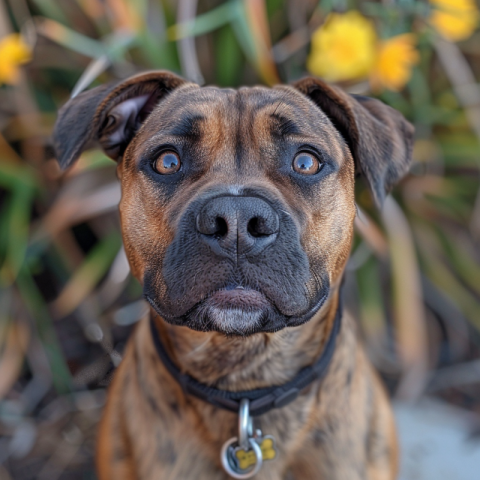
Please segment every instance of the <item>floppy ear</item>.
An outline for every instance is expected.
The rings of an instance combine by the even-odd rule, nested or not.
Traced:
[[[408,171],[412,155],[414,128],[400,113],[378,100],[358,95],[350,95],[336,87],[328,85],[322,81],[314,78],[305,78],[294,83],[293,86],[299,90],[313,101],[329,118],[348,144],[357,168],[365,177],[377,205],[381,206],[386,195],[391,189]]]
[[[116,161],[123,156],[125,150],[141,125],[146,119],[160,99],[186,81],[170,72],[162,71],[153,71],[133,76],[118,83],[108,84],[83,92],[69,101],[60,109],[54,129],[53,138],[55,153],[61,168],[65,169],[75,162],[83,151],[98,142],[107,155]]]

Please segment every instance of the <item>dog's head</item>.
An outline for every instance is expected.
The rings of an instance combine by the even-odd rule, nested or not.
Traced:
[[[67,103],[60,112],[54,135],[57,157],[62,167],[67,168],[92,141],[97,141],[108,155],[117,161],[122,190],[120,208],[124,242],[132,271],[143,285],[145,296],[154,309],[168,322],[200,330],[244,335],[262,331],[267,332],[304,323],[316,313],[328,297],[332,286],[337,286],[350,250],[355,212],[354,179],[356,169],[364,175],[379,205],[386,193],[406,172],[410,163],[413,129],[398,112],[374,99],[349,95],[316,79],[308,78],[289,86],[244,88],[237,90],[197,86],[167,72],[151,72],[136,76],[118,84],[102,86],[83,93]]]

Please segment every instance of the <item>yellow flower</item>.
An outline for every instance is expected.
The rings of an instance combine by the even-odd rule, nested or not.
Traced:
[[[350,11],[344,14],[333,13],[328,16],[324,25],[315,31],[312,37],[312,49],[307,61],[307,67],[310,72],[329,81],[349,80],[370,76],[370,81],[374,89],[387,88],[393,90],[400,90],[410,78],[412,66],[418,62],[419,56],[415,46],[415,36],[411,34],[402,34],[384,41],[378,41],[373,23],[356,11]]]
[[[19,65],[30,61],[31,57],[31,49],[23,40],[20,34],[15,33],[6,36],[0,39],[0,84],[4,83],[13,84],[17,82],[19,78]]]
[[[315,31],[312,37],[312,49],[307,61],[307,68],[312,74],[320,76],[329,81],[335,81],[359,78],[367,76],[375,62],[375,54],[376,34],[372,22],[364,17],[357,11],[350,11],[344,14],[331,13],[321,27]]]
[[[430,0],[430,2],[435,7],[430,17],[430,22],[438,32],[450,41],[459,41],[468,38],[474,31],[478,25],[479,17],[479,12],[474,0]]]
[[[416,39],[414,34],[409,33],[405,34],[401,34],[379,43],[376,61],[371,74],[370,81],[373,88],[377,90],[384,88],[396,91],[401,90],[409,80],[411,75],[412,66],[417,63],[419,59],[419,55],[415,47]]]

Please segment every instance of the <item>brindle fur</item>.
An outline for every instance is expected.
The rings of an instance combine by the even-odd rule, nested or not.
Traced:
[[[124,243],[133,274],[141,283],[152,265],[162,272],[162,262],[174,239],[184,210],[198,196],[220,186],[232,194],[241,193],[243,188],[258,189],[280,200],[300,231],[301,245],[308,258],[312,277],[307,286],[312,291],[329,285],[329,298],[309,322],[272,333],[261,332],[248,336],[229,336],[213,331],[198,331],[165,322],[152,308],[150,313],[172,358],[182,370],[202,382],[223,389],[237,391],[282,384],[319,357],[330,332],[338,305],[341,279],[351,246],[355,213],[354,192],[355,168],[364,174],[377,201],[381,202],[386,192],[405,172],[410,161],[412,129],[403,117],[374,99],[354,98],[315,79],[306,79],[292,86],[244,88],[238,91],[198,87],[166,72],[155,72],[132,78],[116,86],[105,86],[82,94],[61,110],[54,137],[61,164],[71,164],[91,140],[98,140],[106,152],[119,161],[118,172],[122,187],[120,210]],[[263,432],[274,436],[279,451],[276,459],[265,464],[256,479],[394,480],[397,470],[397,445],[393,418],[387,396],[358,341],[354,321],[344,313],[334,355],[326,377],[310,385],[293,403],[260,416],[258,420]],[[221,468],[219,454],[222,444],[237,433],[237,416],[184,393],[159,360],[150,333],[148,317],[138,324],[111,385],[98,439],[97,462],[100,480],[219,479],[228,478]],[[172,131],[195,149],[196,173],[185,177],[179,185],[157,187],[150,177],[139,172],[139,162],[161,143],[172,142]],[[335,169],[314,186],[304,186],[278,173],[279,144],[288,140],[292,134],[299,143],[312,144],[334,161]],[[139,92],[153,93],[154,105],[149,107],[139,129],[124,133],[121,144],[112,145],[112,133],[104,121],[115,106]],[[194,276],[191,295],[200,295],[202,286],[209,280],[202,272],[187,267],[178,276]],[[155,292],[162,300],[170,288],[159,272],[154,281]],[[80,124],[71,138],[68,129],[75,117]]]

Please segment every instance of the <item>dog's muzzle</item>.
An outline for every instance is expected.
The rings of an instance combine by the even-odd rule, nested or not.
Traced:
[[[244,189],[241,194],[233,195],[224,190],[200,194],[187,205],[178,221],[174,239],[167,249],[161,265],[151,262],[144,278],[144,295],[154,309],[168,322],[203,331],[217,331],[228,334],[239,335],[276,331],[288,326],[298,325],[310,319],[321,306],[328,295],[328,277],[319,272],[312,276],[307,256],[301,244],[299,228],[283,201],[260,189]]]

